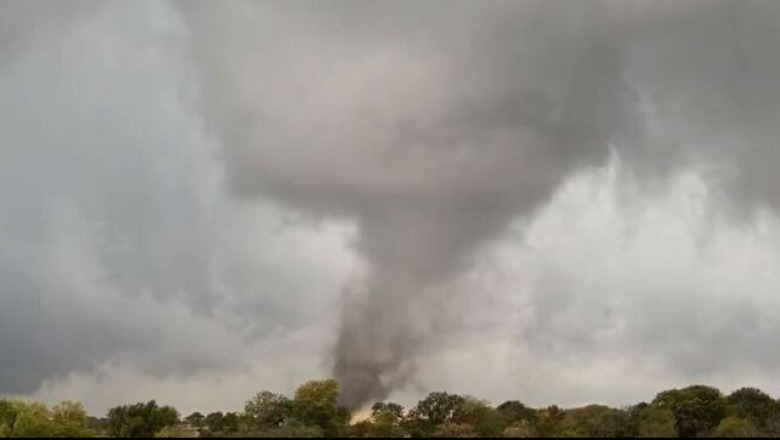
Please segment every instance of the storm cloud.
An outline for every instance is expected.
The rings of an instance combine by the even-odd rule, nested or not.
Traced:
[[[133,5],[107,2],[83,15],[77,2],[4,2],[0,9],[13,11],[22,22],[73,20],[69,31],[36,36],[9,34],[10,46],[25,43],[0,73],[0,132],[4,133],[0,155],[0,311],[0,348],[0,388],[3,392],[28,393],[37,389],[44,380],[62,378],[72,371],[88,371],[105,363],[127,364],[156,377],[246,368],[247,341],[275,332],[298,327],[307,311],[299,302],[299,295],[327,291],[342,262],[299,271],[283,261],[304,261],[311,254],[339,247],[293,225],[284,229],[285,215],[272,207],[241,207],[222,196],[220,164],[214,147],[200,135],[199,123],[186,109],[188,74],[176,59],[181,56],[184,33],[166,3],[144,2]],[[25,33],[38,32],[16,23]],[[333,231],[326,223],[318,230]]]
[[[739,266],[737,259],[770,266],[775,261],[778,139],[780,5],[771,1],[532,1],[360,2],[6,2],[0,5],[0,133],[0,244],[0,349],[0,392],[30,393],[47,381],[98,371],[106,364],[126,366],[158,380],[194,380],[202,374],[240,375],[272,354],[277,362],[298,357],[285,334],[318,334],[303,344],[316,370],[342,381],[344,402],[353,408],[396,392],[467,382],[488,390],[517,371],[500,371],[494,385],[469,375],[488,345],[507,354],[503,364],[527,371],[529,358],[560,373],[568,358],[593,363],[593,384],[604,374],[603,357],[614,356],[629,365],[654,365],[674,378],[726,377],[748,365],[760,374],[779,363],[766,349],[778,327],[764,312],[777,280],[753,266]],[[431,371],[449,361],[466,366],[449,384]],[[574,402],[576,397],[552,387],[547,395]],[[518,387],[541,402],[544,390]],[[471,362],[456,357],[459,352],[474,353]],[[728,278],[710,284],[712,274]]]
[[[739,158],[747,154],[765,165],[772,157],[761,137],[774,127],[756,127],[749,111],[740,112],[740,102],[760,115],[770,115],[779,101],[774,93],[772,42],[749,53],[731,46],[749,41],[773,41],[777,8],[768,4],[698,3],[677,9],[663,3],[642,10],[616,2],[495,2],[448,2],[446,8],[400,2],[301,3],[292,8],[278,3],[241,3],[232,7],[186,2],[184,9],[193,41],[193,54],[202,70],[202,113],[224,142],[228,177],[237,195],[268,195],[294,208],[320,215],[343,215],[358,220],[358,250],[370,267],[363,294],[352,296],[344,308],[333,373],[344,385],[344,402],[353,408],[385,396],[407,361],[413,360],[431,329],[419,325],[436,315],[437,303],[419,301],[430,291],[461,273],[478,247],[501,233],[515,217],[532,215],[572,172],[606,164],[613,149],[631,161],[643,157],[667,170],[691,155],[720,160],[719,147],[690,145],[692,152],[663,160],[652,147],[661,140],[644,124],[645,112],[677,110],[676,121],[704,120],[700,135],[715,129],[741,134],[748,144],[726,162],[736,165],[735,191],[763,188],[767,182],[747,182],[749,175],[771,176]],[[735,69],[750,70],[750,57],[759,73],[737,76]],[[768,24],[747,27],[752,15]]]

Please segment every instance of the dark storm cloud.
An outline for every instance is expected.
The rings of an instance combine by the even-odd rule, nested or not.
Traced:
[[[344,256],[316,239],[329,233],[277,238],[279,219],[266,212],[269,200],[313,218],[345,219],[358,225],[354,247],[368,264],[366,279],[346,285],[332,370],[345,386],[345,403],[355,407],[401,386],[418,368],[417,361],[445,348],[446,335],[457,332],[448,315],[455,307],[448,285],[471,268],[473,257],[518,218],[530,221],[571,178],[604,166],[614,157],[642,182],[665,179],[677,172],[698,169],[720,207],[748,216],[758,207],[778,208],[778,139],[780,3],[772,1],[529,1],[359,1],[177,2],[173,13],[165,2],[0,2],[0,205],[0,350],[15,355],[0,359],[0,391],[30,391],[43,381],[114,360],[160,377],[224,370],[246,362],[242,348],[271,331],[300,327],[306,319],[327,323],[332,298],[319,295],[340,282]],[[609,234],[553,255],[563,260],[538,269],[556,284],[521,292],[534,302],[532,317],[538,320],[522,341],[543,361],[558,355],[538,348],[557,347],[568,354],[603,350],[600,334],[623,315],[627,321],[610,349],[633,355],[636,344],[646,346],[685,375],[740,356],[767,369],[779,361],[764,348],[777,326],[752,323],[762,295],[731,303],[719,289],[717,307],[697,316],[691,303],[707,303],[710,284],[691,285],[673,264],[708,260],[679,256],[684,241],[666,243],[668,284],[639,257],[620,267],[628,275],[581,287],[583,262],[604,246],[613,262],[622,258]],[[729,287],[732,292],[769,281],[745,269]],[[621,296],[601,297],[600,288],[614,296],[630,283],[652,285],[669,296],[638,287]],[[555,232],[569,233],[582,219],[556,222]],[[477,315],[479,300],[472,309],[456,311],[459,316]],[[669,333],[654,331],[660,321]]]
[[[335,373],[345,386],[344,399],[352,407],[386,395],[385,381],[393,381],[420,346],[411,309],[427,306],[419,296],[460,272],[477,246],[501,233],[515,215],[528,215],[551,195],[563,178],[577,168],[604,163],[611,138],[628,135],[631,96],[623,78],[623,46],[611,36],[603,3],[571,2],[550,7],[538,2],[449,3],[447,8],[385,2],[362,5],[341,1],[326,8],[313,3],[286,8],[280,3],[241,3],[231,7],[201,3],[182,3],[192,33],[194,54],[203,70],[204,114],[224,140],[229,177],[239,195],[269,194],[305,212],[345,214],[359,221],[360,233],[357,248],[371,266],[364,294],[346,304],[335,362]],[[436,315],[432,308],[422,319]]]
[[[612,148],[646,175],[679,167],[686,160],[724,161],[738,174],[729,188],[772,204],[773,158],[771,116],[778,105],[776,63],[777,5],[770,2],[692,2],[683,6],[663,1],[639,6],[616,1],[526,2],[343,2],[295,3],[179,3],[189,24],[194,57],[201,70],[202,110],[206,120],[223,141],[228,173],[234,191],[242,196],[269,195],[307,213],[345,215],[357,219],[360,229],[357,248],[371,267],[364,294],[348,298],[336,347],[334,374],[345,384],[344,401],[353,407],[387,395],[387,381],[394,381],[423,341],[410,310],[424,306],[420,298],[467,267],[469,258],[485,241],[500,234],[514,217],[531,215],[572,172],[605,164]],[[694,121],[693,135],[732,133],[740,141],[722,147],[687,142],[684,153],[664,145],[684,141],[676,137],[658,137],[645,122],[653,111],[665,118],[667,109],[678,112],[676,121]],[[435,303],[422,317],[436,317]]]
[[[737,207],[745,213],[762,204],[779,208],[776,173],[772,170],[780,158],[776,140],[780,133],[775,120],[780,107],[780,90],[777,86],[780,73],[780,49],[776,43],[780,34],[780,4],[771,1],[749,0],[744,2],[721,1],[693,2],[678,13],[668,14],[667,19],[646,25],[640,40],[633,49],[628,69],[632,78],[641,86],[656,125],[657,143],[672,145],[691,161],[707,162],[713,166],[713,179],[721,184]]]

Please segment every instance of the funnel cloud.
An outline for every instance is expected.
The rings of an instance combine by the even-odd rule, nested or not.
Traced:
[[[221,4],[187,2],[183,7],[193,39],[193,57],[202,70],[202,110],[211,129],[223,140],[226,164],[233,190],[242,197],[268,196],[311,215],[337,215],[354,219],[360,227],[356,247],[370,268],[359,294],[347,296],[334,356],[334,373],[343,385],[343,403],[354,408],[387,396],[389,388],[403,381],[406,369],[427,339],[424,320],[435,320],[437,307],[420,299],[462,272],[481,245],[504,232],[510,221],[529,215],[546,202],[566,177],[586,168],[604,165],[614,151],[640,175],[656,175],[694,159],[713,164],[725,158],[736,167],[726,189],[773,205],[778,203],[775,191],[765,191],[776,179],[765,167],[776,162],[775,124],[766,124],[778,106],[776,39],[779,6],[772,2],[632,2],[576,1],[400,2],[277,2]],[[656,137],[648,122],[655,114],[660,124],[692,124],[699,139],[685,139],[685,148],[673,146],[684,139]],[[730,133],[736,142],[722,149],[705,139]]]

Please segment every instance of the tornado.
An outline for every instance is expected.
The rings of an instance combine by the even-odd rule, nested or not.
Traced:
[[[780,158],[772,141],[779,130],[768,115],[778,109],[778,62],[768,41],[777,41],[778,3],[709,1],[633,3],[615,0],[435,1],[339,1],[177,2],[188,30],[201,93],[197,106],[207,131],[220,141],[229,189],[238,198],[269,198],[301,213],[352,219],[359,228],[355,248],[367,264],[367,275],[345,298],[333,354],[333,373],[341,385],[341,403],[354,411],[383,398],[413,375],[412,363],[432,342],[427,322],[435,319],[442,307],[433,292],[468,269],[479,247],[504,233],[511,222],[534,214],[567,178],[584,169],[602,166],[616,153],[640,175],[654,175],[691,161],[734,163],[737,171],[721,181],[727,193],[751,206],[755,202],[780,204],[777,193],[767,189],[778,179],[769,166]],[[656,113],[663,124],[683,123],[699,131],[700,139],[670,139],[656,136],[647,118]],[[728,131],[735,141],[727,145],[706,141]]]

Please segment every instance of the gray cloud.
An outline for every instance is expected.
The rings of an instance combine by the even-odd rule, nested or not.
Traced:
[[[780,5],[770,1],[751,1],[743,2],[715,1],[701,3],[652,26],[634,50],[628,69],[644,92],[658,142],[666,142],[696,161],[703,161],[712,165],[712,180],[722,186],[739,209],[734,213],[747,212],[760,205],[778,206],[777,194],[772,188],[776,186],[776,176],[770,164],[778,162],[778,152],[773,139],[777,138],[778,128],[772,117],[780,108],[780,95],[777,87],[780,64],[777,54],[778,22],[780,18]]]
[[[691,160],[733,167],[726,187],[739,199],[774,204],[772,173],[774,126],[770,122],[780,100],[776,94],[775,26],[779,9],[772,3],[695,2],[679,7],[664,2],[637,8],[616,2],[541,3],[535,2],[448,3],[448,8],[420,7],[401,3],[373,2],[357,6],[353,3],[301,4],[288,9],[278,4],[243,4],[234,8],[189,3],[184,8],[192,35],[195,57],[203,70],[203,112],[225,143],[229,177],[238,194],[267,194],[307,212],[347,214],[357,219],[361,230],[357,248],[371,266],[365,296],[346,305],[336,350],[335,375],[346,384],[345,401],[353,407],[385,395],[387,384],[418,349],[422,337],[410,312],[423,292],[461,272],[477,246],[501,233],[514,216],[531,214],[573,170],[604,164],[612,147],[641,175],[670,171]],[[660,137],[643,120],[654,115],[664,123],[669,111],[686,126],[684,139],[665,129]],[[688,151],[667,147],[682,142]],[[726,135],[739,140],[723,143]]]
[[[448,8],[420,8],[403,3],[375,2],[359,6],[347,2],[286,8],[278,4],[245,3],[232,7],[187,3],[184,9],[192,36],[195,59],[203,70],[203,113],[224,141],[229,179],[238,195],[268,194],[293,207],[318,214],[344,214],[359,220],[360,232],[357,248],[371,266],[365,296],[346,305],[335,360],[335,374],[346,384],[345,401],[353,407],[385,395],[385,384],[418,350],[420,336],[410,313],[423,293],[461,272],[479,245],[501,233],[516,216],[532,214],[574,170],[603,165],[614,148],[640,176],[668,173],[692,163],[732,167],[729,174],[714,173],[738,199],[774,204],[772,172],[774,125],[768,122],[780,100],[776,95],[776,57],[772,56],[779,8],[770,3],[694,2],[678,8],[666,2],[637,8],[614,2],[542,3],[532,2],[448,3]],[[686,127],[665,127],[659,136],[645,120],[654,117],[666,125],[669,113]]]
[[[774,315],[780,279],[772,268],[780,262],[780,226],[775,215],[737,224],[717,212],[720,196],[706,186],[702,175],[688,171],[675,176],[665,190],[625,205],[623,192],[644,193],[644,189],[628,184],[613,167],[595,172],[585,172],[568,181],[552,200],[531,222],[514,224],[510,236],[494,243],[478,260],[477,266],[463,276],[449,305],[460,310],[458,326],[451,326],[436,350],[425,354],[415,384],[423,390],[445,389],[482,396],[496,403],[516,397],[533,405],[606,403],[621,406],[652,398],[659,390],[695,383],[711,383],[727,392],[750,383],[776,395],[779,384],[772,375],[780,361],[772,347],[780,324]],[[392,399],[413,399],[420,392],[411,387],[392,394]]]
[[[44,44],[66,33],[69,27],[98,10],[102,2],[98,0],[76,0],[68,2],[61,2],[54,0],[33,0],[29,1],[4,2],[0,7],[2,12],[0,16],[0,69],[9,64],[37,44]]]
[[[208,371],[228,371],[247,367],[245,346],[267,334],[301,327],[309,310],[300,294],[327,294],[350,263],[336,261],[319,267],[295,268],[308,258],[305,252],[339,252],[339,240],[350,233],[325,223],[320,227],[283,226],[283,215],[271,207],[243,208],[223,196],[220,166],[212,146],[200,134],[200,126],[183,105],[191,79],[178,60],[184,35],[176,17],[163,2],[109,3],[64,30],[65,18],[60,15],[62,3],[6,2],[0,5],[2,21],[14,17],[31,26],[18,26],[26,33],[11,40],[21,52],[0,71],[0,131],[3,137],[0,149],[0,327],[0,392],[32,392],[46,379],[61,378],[73,371],[86,371],[105,363],[120,362],[159,377]],[[34,27],[49,20],[64,28],[55,36]],[[40,44],[20,44],[25,38]]]
[[[327,329],[341,306],[333,371],[346,385],[346,403],[355,406],[397,390],[440,383],[426,370],[459,350],[481,357],[474,340],[498,340],[505,328],[483,330],[484,321],[517,312],[518,335],[500,343],[524,347],[506,358],[529,356],[559,372],[571,358],[592,362],[595,377],[608,369],[593,359],[614,357],[660,366],[673,379],[725,374],[749,364],[763,372],[779,362],[766,348],[777,326],[764,312],[774,280],[712,250],[695,254],[685,234],[664,242],[686,211],[667,209],[645,189],[628,191],[632,178],[664,195],[671,178],[695,169],[712,207],[685,233],[740,250],[735,253],[759,265],[773,246],[755,245],[741,228],[755,228],[762,208],[777,208],[776,150],[779,58],[775,56],[780,7],[773,1],[663,1],[659,2],[577,1],[400,2],[179,2],[175,14],[166,3],[79,3],[7,2],[0,5],[0,85],[2,146],[0,150],[0,349],[16,355],[0,360],[0,391],[29,392],[45,380],[115,362],[152,376],[154,383],[204,372],[233,372],[262,356],[243,352],[271,335],[316,327],[316,347],[329,344]],[[512,245],[533,284],[506,291],[477,284],[480,295],[457,294],[457,281],[473,271],[487,277],[491,269],[472,263],[519,219],[529,225],[528,243]],[[614,205],[570,207],[560,200],[560,186],[607,165],[615,157],[621,164]],[[723,210],[742,216],[739,226],[715,221]],[[547,247],[534,242],[540,224],[549,226]],[[574,401],[580,398],[551,387],[549,395]],[[285,339],[280,338],[274,354],[286,360]],[[653,208],[668,224],[653,230]],[[550,240],[554,234],[569,234],[570,246]],[[347,244],[368,264],[363,274]],[[291,211],[306,221],[284,226]],[[757,293],[737,300],[734,293],[753,288]],[[717,283],[704,281],[712,275],[731,272]],[[308,358],[322,355],[307,344]],[[539,402],[543,391],[526,389]],[[734,241],[712,240],[733,233]],[[335,292],[345,290],[340,306]]]
[[[512,3],[496,2],[483,9],[469,3],[455,3],[447,8],[419,8],[400,3],[377,3],[353,9],[352,3],[333,3],[324,11],[317,6],[285,8],[278,4],[241,3],[231,6],[182,2],[193,41],[193,53],[203,72],[203,113],[224,141],[229,178],[239,195],[267,194],[306,212],[347,215],[358,220],[360,231],[357,248],[371,266],[364,295],[346,304],[335,359],[335,374],[344,386],[344,402],[353,408],[386,395],[387,385],[419,348],[412,309],[426,306],[416,298],[460,272],[477,246],[500,233],[515,216],[531,214],[573,169],[604,162],[610,139],[623,134],[630,96],[622,77],[622,48],[610,37],[602,3],[572,2],[550,8],[539,2]],[[378,21],[377,27],[365,28],[366,20]]]

